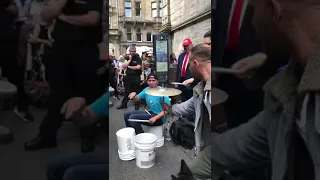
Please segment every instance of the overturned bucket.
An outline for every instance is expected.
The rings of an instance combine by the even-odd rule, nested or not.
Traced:
[[[123,160],[131,160],[135,158],[135,153],[134,142],[135,132],[134,128],[129,127],[127,128],[123,128],[117,131],[116,136],[117,136],[118,150],[118,154],[120,159]]]
[[[164,136],[163,131],[163,127],[162,125],[160,126],[150,126],[148,127],[148,131],[146,132],[153,134],[157,136],[157,143],[156,147],[162,147],[164,144]]]
[[[155,151],[157,143],[157,136],[153,134],[149,133],[142,133],[135,136],[135,141],[134,141],[136,160],[136,165],[141,168],[149,168],[155,165],[155,156],[156,155]]]

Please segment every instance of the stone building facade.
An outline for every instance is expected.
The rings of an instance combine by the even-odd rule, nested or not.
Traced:
[[[162,5],[161,0],[117,0],[119,4],[118,3],[119,15],[119,19],[118,26],[120,34],[119,37],[119,52],[123,55],[126,51],[127,47],[131,44],[135,44],[138,46],[145,46],[152,47],[152,35],[158,33],[161,27],[162,15]],[[112,0],[110,1],[116,1]]]
[[[169,51],[174,53],[178,56],[182,49],[182,42],[184,38],[190,38],[194,45],[201,43],[203,38],[204,34],[211,29],[211,0],[163,0],[163,9],[162,26],[159,32],[169,33],[171,41],[169,47]]]
[[[119,0],[109,0],[109,18],[108,16],[109,30],[108,38],[109,44],[109,52],[113,53],[116,57],[117,58],[119,57],[120,53],[120,43],[121,33],[119,30]]]

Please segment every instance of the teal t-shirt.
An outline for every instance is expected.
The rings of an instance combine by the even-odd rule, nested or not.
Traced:
[[[153,112],[157,114],[158,114],[163,111],[162,107],[160,103],[163,102],[163,97],[159,96],[155,96],[149,95],[144,92],[149,89],[150,89],[150,87],[146,87],[142,92],[137,95],[140,99],[145,99],[147,104],[148,109]],[[165,96],[164,98],[164,102],[169,105],[171,104],[168,96]],[[163,122],[165,121],[164,117],[163,119],[162,117]],[[161,88],[161,86],[158,86],[158,88]]]
[[[90,110],[91,109],[95,116],[100,117],[107,117],[105,118],[109,117],[109,93],[107,90],[107,92],[93,103],[90,105],[89,106]]]

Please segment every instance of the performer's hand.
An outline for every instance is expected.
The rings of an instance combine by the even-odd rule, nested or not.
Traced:
[[[190,85],[194,80],[194,78],[189,78],[191,79],[188,79],[183,82],[184,86],[190,86]]]
[[[156,121],[158,120],[154,117],[153,117],[149,119],[149,123],[152,124]]]
[[[129,97],[130,101],[131,100],[136,96],[136,92],[131,92],[133,93],[130,93],[128,97]]]
[[[89,126],[95,123],[94,118],[95,120],[93,113],[89,107],[85,107],[85,108],[79,110],[75,112],[73,116],[71,118],[73,122],[74,120],[74,123],[80,127],[84,127]]]
[[[163,111],[165,111],[165,113],[172,114],[172,107],[169,105],[165,103],[160,103],[162,107]]]
[[[244,58],[233,64],[231,68],[234,69],[240,70],[240,73],[237,75],[241,78],[245,78],[249,77],[253,74],[254,74],[256,70],[260,68],[265,62],[267,57],[265,54],[261,53],[256,53],[258,54]]]
[[[76,111],[82,110],[86,105],[86,100],[84,98],[80,97],[70,98],[67,102],[66,101],[63,105],[61,109],[61,113],[64,114],[65,118],[68,119],[74,115]]]

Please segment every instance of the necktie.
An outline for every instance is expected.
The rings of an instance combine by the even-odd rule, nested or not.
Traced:
[[[186,55],[183,62],[181,74],[181,77],[185,77],[187,64],[188,64],[189,53],[186,53]]]
[[[244,0],[236,0],[236,2],[234,8],[230,25],[229,29],[229,33],[227,45],[227,48],[232,50],[238,47],[239,43],[239,36],[240,30],[239,32],[240,23],[242,8],[243,8]]]

